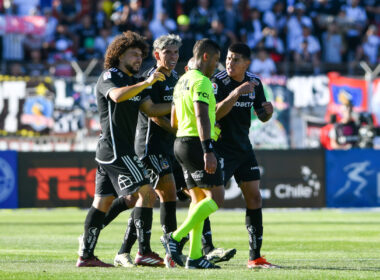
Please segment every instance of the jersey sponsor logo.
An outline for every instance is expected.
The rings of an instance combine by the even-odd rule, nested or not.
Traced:
[[[1,158],[0,159],[0,203],[6,201],[13,191],[15,187],[15,177],[13,173],[12,169],[8,162]]]
[[[214,95],[217,95],[218,91],[218,85],[216,83],[212,83],[212,84]]]
[[[167,85],[166,84],[165,91],[169,91],[173,90],[174,87],[170,87]]]
[[[110,71],[108,71],[103,74],[103,79],[104,81],[108,79],[111,79],[111,75],[112,76]]]
[[[164,96],[163,99],[165,101],[172,101],[173,100],[173,96],[171,95],[167,96]]]
[[[234,106],[235,107],[240,107],[249,108],[253,106],[253,102],[239,102],[239,101],[235,103]]]
[[[191,172],[191,177],[195,180],[201,180],[204,176],[204,170],[198,170],[196,171],[192,173]]]
[[[121,174],[119,174],[118,179],[118,183],[120,190],[122,190],[126,189],[131,186],[133,185],[133,183],[132,179],[125,175]]]
[[[224,85],[228,85],[230,83],[231,79],[228,77],[222,80],[222,81]]]
[[[209,94],[205,92],[197,92],[198,96],[201,97],[208,99],[209,99]]]
[[[124,75],[123,74],[121,71],[118,71],[117,73],[120,78],[123,78]]]
[[[130,101],[139,102],[141,100],[141,96],[135,96],[129,100],[132,100]]]

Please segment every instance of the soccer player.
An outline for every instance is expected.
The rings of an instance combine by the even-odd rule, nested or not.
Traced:
[[[162,228],[164,234],[173,231],[177,229],[176,211],[176,189],[173,174],[173,164],[174,158],[173,147],[176,131],[170,126],[170,115],[161,117],[155,117],[149,118],[146,113],[140,111],[138,119],[135,143],[135,149],[136,153],[150,172],[151,177],[151,181],[160,200],[160,220]],[[156,60],[156,65],[144,73],[143,76],[148,77],[158,69],[165,75],[165,80],[155,83],[144,91],[155,103],[166,103],[171,104],[173,97],[173,89],[178,80],[178,76],[175,69],[179,56],[179,49],[181,45],[181,38],[177,35],[170,34],[161,36],[154,41],[153,46],[153,55]],[[132,223],[135,210],[132,211],[124,241],[114,261],[115,265],[119,265],[127,267],[133,265],[130,255],[131,249],[136,239],[136,226]],[[166,266],[174,266],[167,254],[164,259]]]
[[[273,107],[271,103],[266,101],[261,81],[257,76],[247,71],[250,64],[250,57],[251,53],[250,49],[246,44],[240,43],[235,43],[229,47],[226,60],[226,70],[219,72],[212,78],[213,84],[216,89],[215,97],[217,101],[216,110],[216,118],[221,127],[221,133],[219,139],[216,143],[216,150],[223,160],[224,166],[224,178],[225,184],[233,174],[240,187],[245,199],[246,205],[246,216],[245,221],[249,236],[249,244],[250,250],[249,255],[248,268],[271,268],[276,267],[264,259],[260,253],[262,242],[263,229],[262,222],[262,198],[259,190],[260,176],[259,168],[255,156],[253,149],[248,136],[251,122],[251,108],[253,107],[258,117],[262,122],[266,122],[271,118],[273,111]]]
[[[171,118],[172,127],[177,127],[177,137],[174,143],[174,153],[183,170],[186,183],[190,193],[191,201],[187,218],[176,231],[162,235],[161,240],[167,253],[179,266],[185,266],[179,254],[180,241],[190,232],[190,251],[186,263],[186,268],[190,269],[195,268],[201,269],[220,268],[207,260],[202,253],[202,237],[203,221],[220,207],[224,200],[223,176],[221,166],[214,151],[212,138],[214,134],[215,114],[215,99],[211,82],[209,78],[213,73],[220,58],[220,48],[215,42],[209,39],[203,39],[196,42],[193,48],[193,54],[195,61],[195,67],[184,74],[179,80],[174,90]]]
[[[143,90],[156,82],[165,80],[164,74],[157,71],[153,72],[146,80],[141,81],[133,76],[139,72],[143,59],[147,54],[149,48],[144,38],[136,33],[129,31],[123,33],[114,39],[107,49],[105,56],[104,70],[99,78],[96,87],[97,102],[100,115],[101,132],[96,151],[96,159],[98,163],[98,169],[96,175],[95,197],[84,224],[84,233],[77,263],[77,267],[91,267],[96,266],[107,267],[114,266],[100,261],[93,253],[101,230],[103,226],[106,213],[115,197],[122,197],[126,206],[130,208],[135,206],[134,223],[138,229],[139,249],[137,263],[149,259],[152,266],[163,266],[163,259],[150,249],[150,238],[152,222],[152,208],[156,198],[156,194],[149,182],[146,170],[134,151],[134,142],[138,113],[139,109],[151,116],[161,116],[170,113],[170,104],[154,104],[151,99],[147,98],[140,94]]]

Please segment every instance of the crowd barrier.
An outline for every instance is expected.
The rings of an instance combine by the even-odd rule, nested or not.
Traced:
[[[256,155],[260,164],[261,177],[261,191],[263,199],[263,207],[300,207],[309,208],[332,207],[380,207],[380,151],[369,150],[328,151],[316,149],[307,150],[257,150]],[[59,153],[39,152],[41,153],[5,151],[0,153],[0,208],[59,207],[79,207],[86,208],[90,207],[94,193],[96,166],[93,152],[63,152]],[[245,208],[245,203],[240,190],[233,178],[226,187],[224,208]],[[186,203],[179,203],[180,208],[188,205]]]

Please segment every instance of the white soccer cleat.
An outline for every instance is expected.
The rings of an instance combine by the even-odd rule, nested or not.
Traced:
[[[135,266],[129,253],[124,253],[122,254],[117,254],[114,259],[114,264],[116,267],[118,266],[130,268]]]

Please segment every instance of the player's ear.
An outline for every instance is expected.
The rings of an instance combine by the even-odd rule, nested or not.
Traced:
[[[205,52],[206,53],[203,53],[202,57],[203,61],[207,61],[209,58],[209,54]]]
[[[160,57],[159,52],[155,51],[152,53],[154,54],[154,58],[158,61],[160,60]]]

